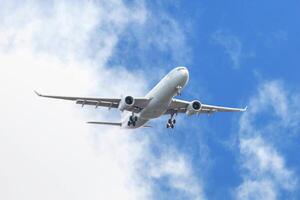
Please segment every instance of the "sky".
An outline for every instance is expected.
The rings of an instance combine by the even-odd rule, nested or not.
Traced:
[[[2,105],[0,115],[0,199],[14,200],[19,199],[131,199],[188,199],[197,200],[216,199],[251,200],[300,199],[300,159],[299,155],[300,105],[299,71],[300,33],[300,1],[262,1],[254,0],[210,1],[206,0],[192,1],[175,0],[169,1],[124,0],[74,1],[12,1],[1,0],[0,5],[0,92]],[[78,106],[73,103],[39,98],[32,91],[58,95],[108,97],[119,97],[123,95],[144,96],[168,71],[177,66],[186,66],[190,73],[189,83],[179,98],[190,100],[196,99],[208,104],[236,107],[249,106],[246,113],[218,113],[211,115],[190,116],[178,115],[175,130],[165,129],[167,116],[152,121],[153,128],[128,131],[112,127],[87,125],[85,121],[120,120],[120,111]]]

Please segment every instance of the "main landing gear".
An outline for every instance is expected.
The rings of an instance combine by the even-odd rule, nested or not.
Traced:
[[[136,124],[136,122],[138,119],[138,117],[133,115],[132,114],[129,118],[128,124],[126,125],[131,126],[131,124],[134,128]]]
[[[176,123],[176,121],[174,118],[173,120],[174,114],[171,114],[171,118],[169,119],[168,120],[166,127],[167,128],[172,128],[173,129]]]

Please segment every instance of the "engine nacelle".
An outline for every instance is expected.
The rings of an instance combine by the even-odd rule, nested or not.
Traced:
[[[190,116],[191,115],[195,114],[201,110],[202,106],[201,102],[197,100],[195,100],[191,102],[188,106],[186,112],[186,114]]]
[[[122,98],[119,104],[119,110],[122,111],[123,111],[133,106],[135,101],[133,97],[131,96],[127,96],[123,98]]]

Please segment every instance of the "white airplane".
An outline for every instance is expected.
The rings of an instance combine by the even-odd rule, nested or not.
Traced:
[[[142,127],[151,127],[146,123],[152,119],[157,118],[163,115],[170,115],[166,127],[169,128],[174,128],[176,121],[174,117],[180,113],[184,113],[190,116],[192,115],[205,113],[209,114],[217,112],[241,112],[246,111],[247,107],[243,108],[234,108],[217,106],[204,104],[197,100],[189,101],[175,99],[174,97],[181,94],[182,91],[188,82],[189,78],[189,73],[187,67],[177,67],[172,70],[144,97],[138,97],[126,96],[122,98],[99,98],[77,97],[55,96],[43,95],[35,91],[36,95],[43,97],[67,100],[75,101],[78,104],[95,106],[95,108],[100,107],[116,108],[123,112],[127,111],[120,123],[108,122],[87,122],[92,124],[109,125],[118,126],[122,128],[132,129]]]

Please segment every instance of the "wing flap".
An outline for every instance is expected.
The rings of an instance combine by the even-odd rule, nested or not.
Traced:
[[[225,107],[219,106],[209,105],[203,104],[200,113],[201,111],[206,112],[243,112],[247,110],[247,107],[243,108],[237,108]]]
[[[118,103],[109,102],[105,101],[95,101],[87,100],[89,101],[85,100],[76,100],[76,104],[85,105],[92,105],[96,107],[96,108],[99,107],[105,107],[114,108],[118,108]]]

